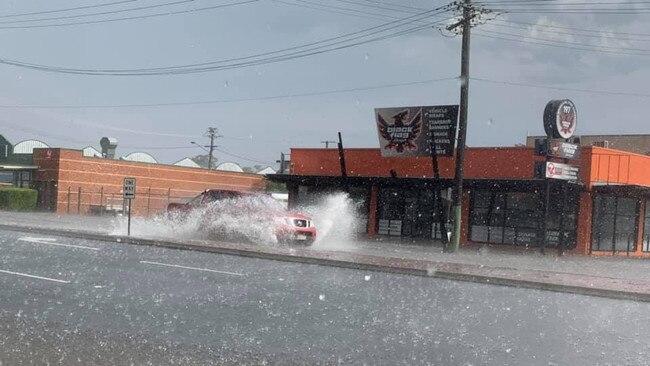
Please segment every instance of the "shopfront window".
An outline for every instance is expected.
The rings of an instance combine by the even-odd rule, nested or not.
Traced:
[[[380,235],[402,236],[409,237],[441,239],[442,236],[440,228],[440,217],[446,217],[443,211],[439,209],[439,203],[434,190],[429,189],[415,190],[400,188],[383,188],[380,190],[379,211],[379,220],[378,231]]]
[[[603,195],[597,195],[594,199],[593,217],[592,226],[592,238],[591,249],[595,251],[632,251],[636,250],[637,217],[639,201],[635,198],[609,196]]]
[[[475,190],[472,194],[472,202],[470,210],[470,241],[478,242],[524,246],[539,246],[542,240],[540,234],[543,230],[544,214],[544,195],[539,192],[503,192],[488,190]],[[566,249],[575,247],[577,208],[578,193],[567,189],[566,195],[563,187],[557,186],[552,187],[549,210],[549,219],[547,225],[547,247],[558,247],[562,235]]]

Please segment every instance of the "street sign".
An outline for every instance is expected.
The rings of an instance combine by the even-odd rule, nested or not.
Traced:
[[[547,178],[565,180],[578,180],[579,167],[574,166],[570,165],[561,163],[550,162],[546,162],[545,173],[545,177]]]
[[[569,143],[561,140],[550,140],[549,147],[547,152],[548,156],[566,159],[579,159],[581,155],[580,144]]]
[[[135,198],[136,190],[136,179],[134,178],[124,178],[123,191],[123,198],[126,199],[133,199]]]
[[[425,106],[390,108],[375,108],[375,116],[377,125],[381,154],[385,157],[402,157],[433,156],[431,149],[433,147],[437,156],[453,156],[455,147],[457,123],[458,123],[458,105],[445,105],[441,106]]]

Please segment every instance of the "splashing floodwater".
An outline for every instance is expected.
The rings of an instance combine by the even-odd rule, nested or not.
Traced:
[[[357,208],[357,204],[345,193],[335,193],[321,196],[313,205],[306,206],[299,208],[302,212],[311,217],[318,232],[316,241],[313,246],[321,249],[330,248],[337,248],[349,246],[361,223],[356,214]]]
[[[194,209],[189,212],[171,215],[163,214],[148,218],[132,217],[131,232],[133,236],[168,239],[205,239],[228,240],[252,242],[267,245],[277,245],[278,242],[273,229],[282,218],[283,213],[287,212],[286,205],[268,196],[261,195],[218,201]],[[320,249],[349,246],[359,224],[356,214],[356,204],[344,193],[321,195],[313,204],[300,207],[290,212],[305,214],[310,217],[317,230],[317,239],[313,246]],[[123,235],[126,231],[127,221],[126,216],[115,220],[112,235]]]

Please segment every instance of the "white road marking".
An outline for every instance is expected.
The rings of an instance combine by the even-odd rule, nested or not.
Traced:
[[[2,270],[0,270],[0,273],[4,273],[9,274],[26,277],[37,279],[45,280],[55,282],[68,284],[70,281],[56,279],[39,276],[22,273],[10,271]]]
[[[20,239],[31,240],[42,241],[53,242],[57,240],[56,238],[51,238],[47,237],[45,238],[31,237],[24,237]]]
[[[240,273],[221,271],[203,268],[200,268],[184,266],[164,263],[147,261],[140,261],[140,263],[154,265],[171,267],[175,268],[179,268],[192,270],[209,272],[223,274],[239,276],[244,276],[244,274]]]
[[[43,240],[43,238],[22,237],[17,240],[22,241],[33,243],[50,245],[57,246],[68,247],[82,249],[86,249],[98,251],[101,249],[99,248],[91,247],[78,245],[55,243],[50,240]]]

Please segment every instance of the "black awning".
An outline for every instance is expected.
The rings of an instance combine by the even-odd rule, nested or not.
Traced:
[[[424,178],[402,177],[376,177],[354,176],[345,178],[340,176],[293,175],[281,174],[266,175],[271,181],[283,183],[290,183],[311,186],[342,186],[346,185],[353,186],[365,186],[376,185],[384,187],[412,187],[425,188],[429,187],[444,188],[448,188],[453,187],[454,179],[435,179],[428,177]],[[544,187],[544,179],[464,179],[464,188],[475,189],[489,189],[522,190],[540,189]],[[581,186],[572,183],[572,186],[580,187]]]
[[[616,195],[630,196],[641,197],[646,197],[650,196],[650,187],[635,185],[593,185],[592,192],[596,193]]]
[[[309,186],[343,186],[347,184],[349,186],[367,186],[376,185],[396,187],[425,187],[432,186],[445,188],[453,186],[453,179],[414,178],[410,177],[377,177],[355,176],[348,177],[334,176],[296,175],[278,174],[266,175],[271,181],[283,183],[291,183]]]

